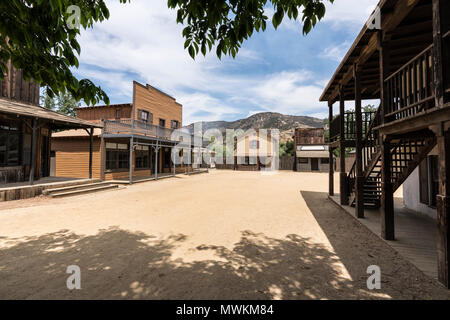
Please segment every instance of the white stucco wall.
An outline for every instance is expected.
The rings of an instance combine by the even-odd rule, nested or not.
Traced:
[[[403,202],[406,208],[413,210],[431,217],[437,220],[437,214],[436,209],[431,208],[427,205],[420,203],[420,195],[419,172],[419,168],[417,167],[404,183],[403,186]],[[428,155],[438,155],[438,151],[435,147]]]
[[[416,168],[413,172],[403,184],[403,200],[405,207],[412,210],[426,215],[436,219],[437,215],[436,210],[424,204],[420,203],[419,175],[419,168]]]

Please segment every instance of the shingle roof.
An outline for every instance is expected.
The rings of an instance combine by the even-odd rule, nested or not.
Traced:
[[[19,115],[24,117],[44,119],[53,121],[56,124],[63,127],[72,128],[89,127],[102,128],[101,124],[91,122],[84,120],[79,119],[55,112],[39,106],[21,103],[17,102],[7,99],[0,99],[0,113],[6,113],[15,115]]]

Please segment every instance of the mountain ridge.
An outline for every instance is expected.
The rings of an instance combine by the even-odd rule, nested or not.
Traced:
[[[205,131],[209,129],[216,128],[223,132],[227,129],[235,129],[233,130],[241,129],[245,131],[251,129],[276,129],[280,130],[280,140],[283,142],[289,140],[291,140],[296,128],[322,128],[324,125],[324,120],[318,118],[306,116],[295,116],[272,112],[263,112],[252,115],[247,118],[233,121],[202,121],[202,130]],[[192,133],[194,128],[194,123],[184,127]]]

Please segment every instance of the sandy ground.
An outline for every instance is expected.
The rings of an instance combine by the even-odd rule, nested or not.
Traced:
[[[0,299],[57,299],[132,299],[391,299],[449,299],[450,293],[439,284],[424,275],[387,245],[327,199],[327,174],[286,172],[270,175],[252,172],[215,171],[208,174],[180,177],[138,184],[119,190],[65,199],[52,200],[43,198],[0,204]],[[379,265],[382,273],[382,290],[369,291],[366,285],[367,276],[368,265]],[[81,270],[81,290],[68,290],[66,285],[68,265],[78,265]]]

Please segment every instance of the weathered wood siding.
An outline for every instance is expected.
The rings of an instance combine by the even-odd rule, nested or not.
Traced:
[[[7,98],[15,101],[37,105],[39,104],[39,98],[40,88],[39,84],[32,80],[26,81],[23,76],[23,72],[20,70],[13,67],[11,62],[7,62],[6,65],[8,69],[8,73],[4,79],[0,81],[0,98]]]
[[[325,144],[324,132],[324,128],[297,128],[295,131],[295,144],[296,146],[301,145],[320,145]]]
[[[122,105],[115,105],[94,107],[84,108],[77,109],[77,117],[81,119],[90,121],[98,123],[103,119],[108,120],[116,120],[118,113],[119,113],[121,119],[130,119],[132,112],[132,104],[124,104]]]
[[[179,122],[180,128],[182,125],[182,104],[177,103],[175,99],[160,91],[159,90],[148,85],[144,86],[134,81],[134,91],[135,89],[134,102],[135,107],[134,111],[135,119],[139,120],[139,110],[144,110],[150,112],[152,115],[154,125],[159,125],[159,118],[164,119],[166,123],[166,128],[171,128],[171,121],[175,120]]]
[[[89,137],[74,137],[72,138],[52,138],[52,150],[55,151],[56,161],[56,177],[83,178],[89,178]],[[92,175],[94,179],[101,179],[101,161],[100,138],[94,136],[93,153],[93,160]]]

